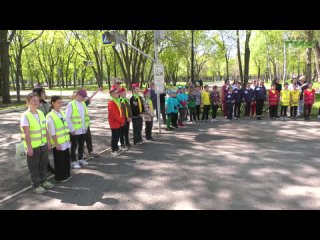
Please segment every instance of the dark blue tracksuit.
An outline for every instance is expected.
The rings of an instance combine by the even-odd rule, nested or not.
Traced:
[[[231,119],[230,120],[232,119],[233,106],[235,98],[234,99],[234,95],[235,94],[231,93],[228,92],[225,97],[225,101],[227,105],[227,119]]]
[[[264,86],[256,86],[254,92],[254,97],[256,101],[256,112],[257,118],[260,118],[262,114],[263,106],[267,96],[266,89]]]
[[[254,94],[253,89],[249,88],[250,89],[245,89],[243,92],[243,99],[246,104],[245,109],[245,117],[249,117],[252,101],[254,101]]]
[[[235,88],[233,91],[235,103],[234,110],[234,114],[235,118],[239,118],[240,116],[240,112],[241,104],[243,96],[243,90],[241,89]]]

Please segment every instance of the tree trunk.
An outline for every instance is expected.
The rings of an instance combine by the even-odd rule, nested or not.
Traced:
[[[226,78],[229,79],[229,60],[227,54],[225,54],[226,68]]]
[[[10,92],[9,73],[9,47],[10,43],[7,39],[8,30],[0,30],[0,67],[1,71],[0,76],[2,84],[2,88],[3,104],[7,104],[11,103]]]
[[[243,78],[242,65],[241,59],[240,46],[239,31],[240,30],[236,30],[237,34],[237,48],[238,62],[239,66],[240,78],[241,82],[243,82]]]
[[[306,52],[306,78],[307,82],[311,82],[312,69],[311,68],[311,57],[312,49],[310,48],[308,48]],[[313,32],[311,31],[307,31],[307,37],[308,41],[312,41],[313,37]]]
[[[243,87],[246,87],[247,83],[249,79],[249,69],[250,53],[250,49],[249,45],[251,33],[251,30],[247,30],[246,32],[245,49],[245,57],[244,62],[245,60],[244,67],[244,76]]]
[[[317,74],[317,79],[319,82],[320,78],[320,46],[319,42],[317,42],[315,48],[314,47],[315,57],[315,63]]]

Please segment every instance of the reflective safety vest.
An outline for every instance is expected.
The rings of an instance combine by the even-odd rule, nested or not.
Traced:
[[[288,90],[282,90],[281,93],[281,106],[289,106],[290,102],[290,91]]]
[[[29,123],[29,129],[31,141],[31,144],[32,148],[36,148],[42,145],[43,144],[47,143],[46,132],[46,119],[42,111],[38,110],[37,110],[39,118],[39,122],[36,118],[30,111],[25,111],[27,112],[23,113],[27,118]],[[27,145],[23,128],[21,126],[22,135],[22,139],[25,147],[27,150]]]
[[[74,99],[71,103],[72,105],[72,113],[71,120],[73,127],[75,131],[81,128],[82,128],[82,119],[81,117],[75,101]],[[82,104],[85,110],[85,125],[87,129],[90,121],[87,108],[84,102],[82,102]]]
[[[57,138],[58,144],[60,145],[62,144],[70,141],[69,130],[65,115],[65,113],[61,111],[62,117],[62,121],[60,118],[55,112],[51,111],[46,117],[48,122],[49,116],[52,119],[55,127],[55,135]],[[55,144],[53,139],[51,135],[50,140],[51,144],[54,146]]]
[[[300,90],[298,89],[294,90],[292,90],[291,93],[291,106],[297,106],[299,105],[300,95]]]

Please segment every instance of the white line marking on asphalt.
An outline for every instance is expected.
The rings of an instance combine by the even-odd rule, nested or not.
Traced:
[[[12,143],[16,143],[21,141],[22,140],[19,140],[12,142],[1,145],[0,146],[1,147],[12,144]]]
[[[13,194],[8,196],[1,200],[0,199],[0,204],[20,194],[27,191],[28,190],[32,188],[32,185],[29,186]],[[48,179],[50,179],[54,177],[54,175],[52,175],[47,178]]]

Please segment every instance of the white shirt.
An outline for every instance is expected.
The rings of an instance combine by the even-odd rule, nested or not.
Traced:
[[[47,122],[48,130],[50,135],[52,136],[56,135],[55,126],[53,120],[51,116],[49,116]],[[62,152],[63,151],[71,147],[70,142],[66,142],[62,144],[60,144],[61,148]],[[60,112],[56,112],[56,111],[52,109],[51,111],[58,115],[59,118],[63,118],[61,113]],[[66,119],[63,120],[66,121]]]
[[[291,90],[295,90],[293,88],[293,84],[291,84],[288,86],[288,90],[293,91]],[[299,89],[301,89],[299,85],[297,85],[297,89],[301,90]]]
[[[23,114],[21,118],[20,127],[24,128],[22,127],[26,126],[29,127],[30,125],[28,120],[25,114]],[[33,114],[32,112],[32,114],[36,119],[39,124],[40,124],[39,117],[39,115],[37,114]],[[43,146],[46,144],[44,143],[43,143],[39,146]],[[27,110],[27,112],[29,111],[31,110]]]
[[[70,131],[71,132],[75,132],[75,135],[79,135],[84,134],[86,133],[85,118],[85,110],[82,104],[83,103],[76,100],[75,99],[76,106],[78,110],[81,117],[82,123],[82,127],[79,129],[75,131],[71,120],[72,112],[72,106],[71,102],[69,102],[66,108],[66,118]]]
[[[255,85],[251,84],[250,88],[254,90],[257,85]]]

